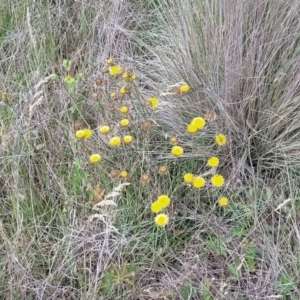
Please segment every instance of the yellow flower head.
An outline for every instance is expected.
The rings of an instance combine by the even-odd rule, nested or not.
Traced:
[[[181,93],[186,93],[190,90],[190,86],[186,84],[181,86],[180,85],[179,89]]]
[[[221,146],[225,145],[227,140],[225,135],[223,134],[219,134],[215,136],[215,140],[218,145]]]
[[[211,167],[217,167],[219,164],[219,158],[214,156],[210,158],[209,158],[207,162],[207,165]]]
[[[99,132],[103,134],[108,134],[110,131],[110,127],[106,125],[103,125],[105,126],[101,126],[99,129]]]
[[[224,183],[224,177],[221,175],[218,174],[214,175],[211,179],[211,183],[212,181],[213,186],[217,187],[221,187]]]
[[[221,197],[220,199],[219,197],[218,203],[220,207],[227,207],[229,204],[229,199],[226,197]]]
[[[189,124],[187,127],[187,132],[191,133],[195,133],[199,130],[198,129],[194,124]]]
[[[123,119],[120,121],[120,125],[123,127],[127,127],[130,123],[131,122],[127,119]]]
[[[178,145],[179,141],[180,140],[176,137],[171,137],[170,140],[170,144],[173,145]]]
[[[108,60],[107,58],[107,64],[112,65],[114,64],[114,59],[113,58],[109,58]]]
[[[125,95],[125,94],[129,94],[131,92],[132,88],[131,86],[127,85],[128,86],[123,86],[120,90],[120,94]]]
[[[6,99],[8,98],[6,93],[2,93],[2,100],[4,101],[8,100]]]
[[[161,204],[162,208],[166,208],[167,207],[170,205],[170,200],[171,202],[170,198],[166,195],[162,195],[158,197],[156,202],[157,202]]]
[[[151,207],[151,211],[154,213],[159,213],[163,208],[161,204],[162,203],[160,203],[157,201],[156,201],[152,203]]]
[[[136,78],[135,74],[132,73],[134,72],[125,71],[127,72],[124,72],[122,76],[125,80],[125,81],[130,82],[135,80]]]
[[[192,183],[194,179],[194,175],[191,173],[186,173],[184,176],[184,182],[187,183]]]
[[[115,147],[120,146],[121,142],[121,141],[120,137],[112,137],[109,142],[110,146]]]
[[[164,175],[168,174],[168,170],[167,166],[163,165],[159,167],[158,172],[159,174],[163,176]]]
[[[120,90],[121,95],[122,94],[126,94],[127,92],[126,93],[126,88],[124,85]]]
[[[79,139],[83,139],[85,134],[84,130],[77,130],[75,134],[75,136]]]
[[[119,74],[121,71],[121,67],[117,65],[113,65],[115,66],[111,66],[109,69],[109,71],[110,75],[114,76]]]
[[[129,109],[128,106],[123,106],[120,108],[120,112],[124,114],[128,113]]]
[[[191,123],[193,125],[198,129],[200,130],[201,129],[206,125],[206,122],[204,118],[200,117],[197,117],[193,118],[193,119]]]
[[[119,176],[124,179],[128,177],[128,172],[125,170],[123,170],[121,171]]]
[[[168,224],[169,220],[169,217],[165,214],[158,214],[155,218],[155,223],[159,226],[163,227]]]
[[[195,176],[192,183],[193,185],[193,187],[198,188],[203,188],[205,186],[206,182],[204,178],[200,176],[196,176],[196,178]]]
[[[159,102],[160,101],[156,98],[152,97],[153,98],[149,98],[147,102],[149,103],[151,108],[156,108],[158,106]]]
[[[184,152],[183,148],[179,146],[174,146],[171,151],[171,153],[175,156],[181,156]]]
[[[133,137],[129,135],[127,135],[123,137],[123,140],[125,144],[129,144],[133,141]]]
[[[92,131],[89,129],[83,129],[84,133],[83,139],[84,138],[85,139],[89,139],[92,135]]]
[[[102,158],[101,155],[97,154],[94,154],[90,156],[90,162],[92,163],[96,163],[100,162]]]
[[[117,97],[117,93],[116,92],[112,92],[110,95],[111,98],[114,99]]]

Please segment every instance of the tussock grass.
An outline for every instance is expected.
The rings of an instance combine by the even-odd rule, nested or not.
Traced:
[[[1,141],[0,194],[0,289],[3,299],[274,299],[299,299],[299,276],[299,140],[299,49],[298,41],[300,4],[295,0],[283,1],[207,1],[113,1],[109,2],[33,1],[4,2],[0,7],[0,91],[8,96],[0,104],[0,137]],[[207,187],[198,191],[183,183],[183,174],[189,172],[198,175],[208,172],[205,161],[213,155],[219,156],[221,162],[216,172],[225,176],[225,185],[218,190],[208,183],[211,173],[207,174]],[[109,94],[120,89],[122,81],[102,73],[101,69],[111,56],[123,67],[133,70],[137,78],[131,85],[134,90],[122,101],[113,101]],[[170,219],[166,228],[156,227],[150,205],[162,193],[170,196],[171,204],[166,211]],[[192,135],[185,130],[192,118],[207,115],[215,116],[202,131]],[[108,146],[110,136],[130,134],[135,138],[133,144],[114,148]],[[122,129],[118,124],[122,117],[118,110],[124,104],[129,106],[130,127]],[[176,159],[171,153],[170,137],[177,137],[185,153]],[[93,130],[92,138],[85,141],[74,138],[77,126]],[[217,133],[224,133],[228,140],[226,146],[217,148],[213,140]],[[145,107],[144,101],[150,97],[159,97],[159,106],[154,110]],[[222,194],[230,198],[230,205],[224,209],[217,206],[217,200]],[[113,177],[111,171],[126,170],[130,175],[125,181]],[[193,87],[187,94],[176,95],[174,90],[185,83]],[[89,155],[100,153],[102,157],[100,164],[89,164]],[[109,125],[112,131],[107,137],[97,131],[101,125]],[[79,80],[73,87],[65,82],[67,74]],[[158,168],[164,164],[169,171],[164,175],[159,175]],[[105,85],[95,86],[95,80],[104,76]],[[149,183],[141,183],[141,175],[150,175]],[[63,59],[71,62],[71,68],[63,67]],[[145,122],[151,122],[151,130],[144,130]]]

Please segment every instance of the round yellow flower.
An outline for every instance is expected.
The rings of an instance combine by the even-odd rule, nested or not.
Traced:
[[[117,93],[116,92],[112,92],[110,95],[111,98],[113,99],[117,97]]]
[[[192,183],[194,179],[194,175],[191,173],[186,173],[184,176],[184,182],[187,183]]]
[[[160,203],[163,209],[164,208],[165,208],[169,206],[170,204],[170,198],[166,195],[162,195],[158,197],[156,202]]]
[[[129,135],[127,135],[123,137],[123,140],[125,144],[129,144],[133,141],[133,137]]]
[[[122,178],[127,178],[128,176],[128,172],[125,170],[123,170],[121,171],[119,176]]]
[[[108,134],[110,131],[110,127],[106,125],[103,125],[105,126],[101,126],[99,129],[99,132],[103,134]]]
[[[162,227],[168,224],[169,220],[169,217],[165,214],[158,214],[155,218],[155,222],[157,225]]]
[[[194,117],[191,123],[193,125],[198,129],[200,130],[201,129],[206,125],[206,122],[204,118],[199,117],[195,117],[195,119]]]
[[[214,156],[210,158],[209,158],[207,162],[207,165],[211,167],[217,167],[219,164],[219,158]]]
[[[122,94],[126,94],[127,93],[126,88],[124,85],[122,88],[121,86],[120,93]]]
[[[101,155],[97,154],[94,154],[90,156],[90,162],[92,163],[96,163],[100,162],[102,158]]]
[[[110,145],[114,147],[116,147],[120,145],[121,144],[121,140],[120,137],[112,137],[109,142]]]
[[[217,187],[221,187],[224,183],[224,177],[221,175],[218,174],[214,175],[211,179],[211,183],[212,181],[213,186]]]
[[[92,135],[92,131],[89,129],[83,129],[84,133],[83,139],[89,139]]]
[[[130,123],[131,122],[127,119],[123,119],[120,121],[120,125],[123,127],[127,127]]]
[[[151,207],[151,211],[154,213],[159,213],[163,208],[161,204],[162,203],[160,203],[156,201],[152,203]]]
[[[153,98],[149,98],[148,101],[150,104],[151,108],[156,108],[158,106],[159,102],[160,101],[156,98],[152,97]]]
[[[187,127],[187,132],[191,133],[195,133],[199,130],[198,129],[194,124],[189,124]]]
[[[192,183],[193,185],[193,187],[198,188],[203,188],[205,186],[206,182],[204,178],[200,176],[196,176],[196,178],[195,176]]]
[[[109,58],[108,60],[107,58],[107,63],[110,65],[114,64],[114,59],[113,58]]]
[[[124,114],[128,113],[129,109],[128,106],[123,106],[120,108],[120,112]]]
[[[229,204],[229,199],[226,197],[221,197],[220,199],[219,197],[218,203],[220,207],[227,207]]]
[[[171,151],[171,153],[175,156],[181,156],[184,152],[183,148],[179,146],[174,146]]]
[[[82,139],[83,138],[85,134],[84,130],[77,130],[75,134],[76,137],[80,139]]]
[[[221,146],[225,145],[227,140],[225,135],[223,134],[219,134],[215,136],[215,140],[218,145]]]
[[[186,84],[185,84],[181,86],[180,85],[179,89],[181,93],[186,93],[190,90],[190,86]]]
[[[109,69],[109,71],[110,75],[114,76],[119,74],[121,71],[121,67],[117,65],[113,65],[115,66],[111,66]]]
[[[6,93],[2,93],[2,100],[4,101],[8,100],[6,99],[8,98]]]

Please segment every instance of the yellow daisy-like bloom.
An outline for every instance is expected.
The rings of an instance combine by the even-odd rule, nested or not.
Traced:
[[[192,183],[194,179],[194,175],[191,173],[186,173],[184,176],[184,182],[187,183]]]
[[[151,211],[154,213],[159,213],[163,208],[161,204],[162,203],[160,203],[157,201],[156,201],[152,203],[151,207]]]
[[[129,144],[133,141],[133,137],[129,135],[127,135],[123,137],[123,140],[125,144]]]
[[[151,108],[156,108],[158,106],[159,102],[160,101],[156,98],[153,97],[148,99],[148,103],[150,103]]]
[[[110,146],[115,147],[116,147],[120,146],[121,142],[121,141],[120,137],[112,137],[109,142]]]
[[[219,197],[218,203],[220,207],[227,207],[229,204],[229,199],[226,197],[221,197],[220,199]]]
[[[206,125],[206,122],[204,118],[199,117],[195,117],[195,119],[194,117],[191,123],[193,125],[198,129],[200,130],[201,129]]]
[[[184,152],[183,148],[179,146],[174,146],[171,151],[171,153],[175,156],[181,156]]]
[[[127,127],[130,123],[131,122],[127,119],[123,119],[120,121],[120,125],[123,127]]]
[[[125,170],[123,170],[121,171],[119,176],[122,178],[127,178],[128,176],[128,172]]]
[[[218,145],[221,146],[225,145],[227,141],[226,136],[223,134],[219,134],[215,136],[215,140]]]
[[[80,139],[84,139],[83,138],[85,134],[84,130],[77,130],[75,134],[76,137]]]
[[[135,80],[136,78],[135,74],[130,73],[132,74],[128,73],[130,72],[124,72],[122,76],[125,80],[125,81],[130,82]]]
[[[2,93],[2,100],[4,101],[8,100],[6,99],[8,98],[6,93]]]
[[[126,94],[127,93],[126,88],[124,85],[120,90],[121,95],[122,94]]]
[[[116,92],[112,92],[110,95],[111,98],[113,99],[117,97],[117,93]]]
[[[180,85],[179,89],[181,93],[186,93],[190,90],[190,86],[186,84],[181,86]]]
[[[92,135],[92,131],[89,129],[83,129],[84,133],[83,139],[89,139]]]
[[[207,162],[207,165],[211,167],[217,167],[219,164],[219,158],[214,156],[210,158],[209,158]]]
[[[204,187],[206,183],[205,179],[201,176],[197,176],[195,177],[194,178],[192,183],[193,185],[193,187],[198,188],[202,188]]]
[[[106,125],[103,125],[105,126],[101,126],[99,129],[99,132],[103,134],[108,134],[110,131],[110,127]]]
[[[101,155],[97,154],[94,154],[90,156],[90,162],[92,163],[96,163],[100,162],[102,158]]]
[[[119,74],[121,71],[121,67],[117,65],[113,65],[115,66],[111,66],[109,69],[109,71],[110,75],[114,76]]]
[[[128,113],[129,109],[128,106],[123,106],[120,108],[120,112],[124,114]]]
[[[217,187],[221,187],[224,183],[224,177],[221,175],[218,174],[214,175],[211,179],[211,183],[212,181],[213,186]]]
[[[171,201],[169,197],[166,195],[162,195],[157,198],[157,202],[161,204],[162,208],[165,208],[169,206],[170,205],[170,201]]]
[[[158,214],[155,218],[155,222],[158,226],[163,227],[168,224],[169,220],[169,217],[165,214]]]
[[[187,132],[191,133],[195,133],[199,130],[198,129],[194,124],[189,124],[187,127]]]

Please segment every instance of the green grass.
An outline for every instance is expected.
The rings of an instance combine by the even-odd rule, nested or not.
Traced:
[[[222,1],[212,0],[140,1],[84,2],[27,0],[0,4],[0,93],[6,93],[8,97],[0,103],[0,257],[0,293],[3,299],[226,299],[298,299],[300,295],[299,276],[299,219],[300,215],[299,174],[299,41],[298,1]],[[111,56],[123,67],[134,71],[137,78],[131,85],[133,91],[122,100],[111,100],[111,92],[118,92],[126,83],[100,71]],[[171,204],[165,211],[169,217],[168,226],[161,228],[155,225],[150,206],[162,193],[170,196]],[[210,156],[219,156],[220,162],[216,172],[225,176],[225,185],[218,189],[211,186],[206,162]],[[192,118],[214,112],[216,119],[208,122],[205,128],[192,136],[185,130]],[[204,176],[207,180],[205,189],[196,189],[182,182],[186,172]],[[109,147],[109,137],[133,135],[134,143],[115,148]],[[183,156],[172,157],[170,139],[176,135],[185,152]],[[89,140],[76,139],[74,127],[78,124],[94,132]],[[130,127],[122,128],[118,125],[123,117],[118,108],[124,104],[129,106]],[[191,91],[184,95],[175,95],[174,88],[184,82],[192,86]],[[227,136],[227,144],[221,148],[216,145],[213,137],[220,132]],[[146,108],[144,102],[150,97],[157,97],[160,103],[156,109]],[[129,179],[111,178],[111,171],[128,170]],[[223,209],[216,204],[221,195],[230,198],[230,205]],[[99,164],[89,164],[89,155],[100,153],[103,158]],[[112,131],[106,137],[97,131],[101,125],[109,125]],[[158,170],[162,164],[168,167],[167,175],[159,175]],[[143,184],[140,179],[144,173],[150,176],[150,183]],[[152,124],[150,131],[142,130],[145,120]],[[96,86],[95,79],[105,78],[104,86]],[[68,73],[76,80],[68,83],[65,79]]]

